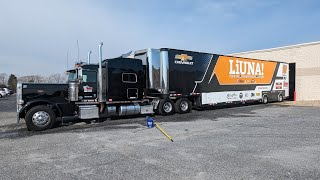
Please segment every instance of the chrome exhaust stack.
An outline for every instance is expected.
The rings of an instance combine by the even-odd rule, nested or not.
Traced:
[[[89,51],[88,54],[87,59],[87,63],[90,64],[90,56],[92,52],[93,51]]]
[[[102,82],[103,84],[102,78],[103,80],[102,75],[102,50],[103,42],[101,42],[99,46],[99,64],[98,79],[98,94],[99,102],[106,102],[106,100],[103,95],[103,86]]]

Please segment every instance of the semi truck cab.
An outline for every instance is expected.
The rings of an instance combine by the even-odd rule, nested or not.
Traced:
[[[65,84],[48,84],[26,83],[18,83],[17,88],[17,106],[18,120],[25,119],[28,129],[36,131],[44,130],[52,127],[58,119],[63,121],[66,117],[77,117],[86,121],[94,119],[111,117],[116,116],[124,116],[142,114],[154,114],[153,107],[148,99],[144,99],[145,76],[141,59],[127,58],[122,57],[102,60],[101,54],[99,64],[76,64],[74,69],[67,71],[69,81]],[[101,44],[99,50],[101,52]]]

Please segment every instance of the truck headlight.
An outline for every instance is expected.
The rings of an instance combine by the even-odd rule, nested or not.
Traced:
[[[24,100],[20,99],[19,101],[18,99],[18,104],[20,105],[24,104]]]

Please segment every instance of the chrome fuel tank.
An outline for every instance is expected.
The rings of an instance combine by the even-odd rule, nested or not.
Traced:
[[[134,115],[140,114],[140,105],[136,103],[133,104],[123,105],[122,104],[119,108],[119,116],[123,116]]]

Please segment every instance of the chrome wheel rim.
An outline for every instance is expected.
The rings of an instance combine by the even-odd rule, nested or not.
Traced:
[[[37,126],[45,126],[49,124],[50,122],[50,116],[47,112],[43,111],[39,111],[35,113],[34,114],[32,117],[32,122]]]
[[[183,100],[180,104],[180,109],[183,111],[187,111],[188,109],[188,102],[184,101]]]
[[[281,102],[283,99],[281,95],[279,95],[279,101]]]
[[[173,108],[171,103],[169,102],[165,102],[163,106],[163,109],[166,113],[170,113],[172,111],[172,107]]]
[[[264,103],[267,103],[267,97],[264,97],[263,100]]]

